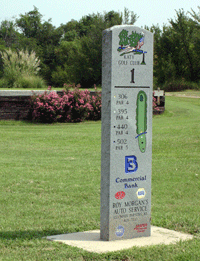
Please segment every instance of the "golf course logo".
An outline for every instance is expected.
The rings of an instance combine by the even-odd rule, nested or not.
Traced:
[[[145,60],[145,56],[144,54],[148,52],[139,49],[144,45],[144,40],[145,38],[144,33],[140,34],[132,31],[133,32],[129,35],[128,36],[129,32],[127,30],[123,29],[119,34],[119,45],[120,45],[117,50],[120,54],[120,56],[122,56],[129,53],[138,54],[140,55],[143,54],[143,58],[141,64],[142,65],[146,65]]]

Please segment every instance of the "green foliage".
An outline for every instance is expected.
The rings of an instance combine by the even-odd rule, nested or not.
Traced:
[[[14,22],[13,21],[9,21],[5,20],[1,22],[0,29],[0,38],[2,42],[5,46],[6,47],[10,47],[17,44],[16,43],[16,42],[19,35],[16,30],[16,26]]]
[[[42,28],[41,22],[42,16],[39,12],[37,8],[34,5],[34,10],[27,13],[25,13],[25,15],[20,14],[20,18],[15,20],[18,27],[27,38],[33,38],[37,36]]]
[[[80,70],[84,70],[87,62],[82,50],[82,46],[80,41],[77,39],[73,40],[75,41],[61,41],[60,46],[55,49],[57,65],[54,72],[52,73],[52,77],[51,81],[54,86],[62,86],[66,83],[70,83],[75,82],[77,85],[81,78]],[[81,63],[82,65],[83,63],[82,68],[81,67]]]
[[[63,86],[64,83],[68,83],[69,81],[68,70],[69,69],[61,66],[58,66],[54,69],[56,70],[52,72],[52,76],[51,81],[54,86]]]
[[[121,14],[120,16],[119,13],[113,12],[115,11],[111,11],[107,13],[106,12],[104,16],[105,22],[106,22],[108,27],[110,27],[116,24],[120,24],[118,25],[122,24],[123,19]]]
[[[40,69],[39,64],[40,66],[40,61],[33,50],[30,54],[27,50],[23,51],[16,52],[9,49],[7,50],[2,52],[0,52],[2,58],[3,64],[3,76],[0,80],[0,85],[1,87],[6,84],[8,86],[6,87],[23,88],[30,88],[32,87],[39,88],[44,86],[44,81],[38,76],[37,75]]]
[[[200,25],[200,6],[198,6],[199,11],[197,14],[192,8],[191,11],[193,11],[188,13],[193,17],[193,18],[195,22],[199,27]]]
[[[2,52],[1,51],[2,60],[3,58],[4,68],[4,72],[7,73],[8,71],[8,74],[10,70],[15,70],[18,72],[16,73],[24,74],[22,73],[29,75],[34,74],[34,75],[38,74],[38,73],[40,69],[39,64],[40,66],[40,61],[39,59],[33,51],[29,54],[29,53],[27,50],[23,51],[15,52],[10,49],[6,50],[8,51]]]
[[[40,73],[47,82],[51,84],[51,74],[56,65],[55,64],[55,49],[59,44],[60,39],[63,33],[62,28],[56,28],[51,24],[51,20],[45,21],[43,23],[42,16],[36,7],[34,7],[34,10],[29,12],[24,15],[21,14],[19,19],[16,19],[16,24],[17,28],[21,31],[20,42],[20,50],[27,43],[27,49],[35,51],[40,58],[41,64],[41,69]]]
[[[192,18],[187,16],[183,10],[176,11],[176,19],[170,19],[170,26],[164,26],[162,32],[158,26],[152,26],[150,30],[154,33],[155,44],[154,45],[154,75],[156,84],[161,86],[167,82],[174,82],[178,81],[189,82],[198,82],[200,79],[200,27],[198,21],[199,16],[193,10]]]
[[[129,11],[126,7],[122,13],[113,11],[88,15],[82,17],[79,21],[73,20],[61,25],[57,28],[51,24],[51,19],[44,21],[43,16],[35,6],[33,10],[24,14],[20,14],[19,18],[12,21],[2,21],[0,27],[0,51],[4,50],[9,47],[16,51],[25,49],[30,52],[33,51],[40,60],[40,70],[39,74],[45,79],[48,84],[58,87],[63,86],[64,83],[80,83],[83,88],[91,88],[94,84],[101,85],[102,51],[102,31],[107,28],[117,25],[126,24],[134,24],[138,17],[133,11]],[[200,13],[193,11],[185,13],[183,9],[176,11],[176,17],[169,20],[171,24],[160,29],[159,25],[154,25],[149,28],[145,25],[145,29],[149,30],[154,33],[154,87],[161,86],[167,82],[172,82],[181,81],[198,83],[200,80]],[[135,31],[129,34],[125,32],[124,36],[120,40],[120,45],[128,45],[134,46],[137,42]],[[0,78],[3,74],[2,59],[0,59]],[[12,79],[7,81],[9,85],[15,80],[15,72]],[[5,82],[5,79],[0,82]]]
[[[200,81],[199,83],[191,82],[187,82],[179,80],[175,80],[177,81],[168,81],[162,85],[162,89],[166,91],[167,92],[180,91],[189,89],[196,90],[200,90]]]
[[[64,25],[60,26],[64,29],[64,36],[61,40],[61,44],[56,50],[56,61],[62,66],[63,70],[67,70],[68,79],[67,83],[74,82],[77,84],[80,83],[82,87],[87,88],[91,87],[95,84],[101,84],[101,75],[102,47],[102,31],[107,28],[117,25],[122,24],[123,20],[123,15],[113,11],[103,14],[94,14],[82,17],[82,19],[78,22],[73,20]],[[131,19],[132,23],[134,23],[137,17],[132,13],[128,12],[126,15],[127,19],[131,15],[135,18]]]
[[[124,7],[124,12],[125,13],[121,14],[122,18],[122,23],[125,24],[131,24],[129,25],[133,24],[132,25],[136,22],[139,17],[140,16],[138,16],[132,11],[128,10],[128,8]]]
[[[40,76],[36,75],[24,75],[21,77],[19,77],[14,85],[15,86],[18,88],[25,88],[30,90],[37,89],[42,89],[46,87],[46,83],[45,82]]]

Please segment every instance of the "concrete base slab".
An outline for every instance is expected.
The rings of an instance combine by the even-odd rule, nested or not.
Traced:
[[[182,233],[167,229],[153,226],[151,226],[151,237],[143,237],[123,240],[111,241],[104,241],[100,240],[100,230],[97,230],[82,232],[66,234],[50,236],[47,237],[48,240],[61,242],[71,246],[81,248],[89,252],[103,253],[108,252],[121,250],[130,248],[135,246],[139,247],[155,245],[162,244],[168,245],[169,244],[174,244],[181,240],[183,241],[192,239],[194,237],[191,235]]]

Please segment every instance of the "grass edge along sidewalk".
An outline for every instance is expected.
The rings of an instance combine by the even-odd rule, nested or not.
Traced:
[[[199,141],[200,136],[198,116],[200,112],[200,99],[195,99],[172,97],[166,97],[166,113],[153,117],[153,153],[152,198],[152,225],[192,234],[196,237],[192,240],[178,243],[174,245],[136,248],[103,254],[90,253],[80,249],[48,241],[42,237],[53,235],[99,229],[100,211],[100,139],[101,127],[100,122],[86,122],[78,124],[35,124],[19,122],[0,122],[1,146],[0,157],[1,185],[0,260],[149,260],[198,260],[200,255],[199,208],[200,197],[199,192]]]

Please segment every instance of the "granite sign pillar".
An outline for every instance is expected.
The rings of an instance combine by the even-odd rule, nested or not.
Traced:
[[[114,240],[129,239],[137,237],[150,236],[151,232],[150,224],[151,216],[151,173],[152,151],[152,110],[153,76],[153,34],[146,30],[130,25],[116,26],[103,31],[102,83],[102,127],[101,170],[101,219],[100,236],[102,240]]]

